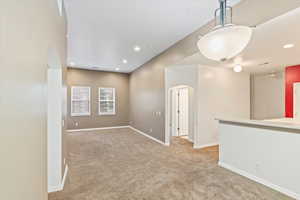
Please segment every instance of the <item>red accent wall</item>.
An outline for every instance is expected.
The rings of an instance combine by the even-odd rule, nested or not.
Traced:
[[[296,65],[298,66],[291,66],[286,68],[285,71],[285,116],[289,118],[292,118],[293,116],[293,84],[296,82],[300,82],[300,65]]]

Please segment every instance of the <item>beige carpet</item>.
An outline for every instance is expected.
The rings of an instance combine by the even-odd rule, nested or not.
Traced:
[[[171,147],[166,147],[151,140],[128,129],[114,129],[116,130],[89,132],[69,133],[67,137],[68,143],[68,161],[70,170],[66,183],[64,191],[50,194],[49,200],[286,200],[291,199],[275,191],[222,168],[217,166],[218,155],[218,151],[217,147],[209,148],[202,150],[193,150],[191,144],[184,139],[178,138],[173,139]]]

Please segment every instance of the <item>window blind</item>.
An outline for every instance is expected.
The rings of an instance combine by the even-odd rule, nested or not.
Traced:
[[[71,115],[74,116],[86,116],[90,115],[90,87],[72,87],[71,96]]]
[[[99,105],[99,115],[115,115],[116,111],[115,106],[115,98],[116,100],[115,93],[115,88],[99,88],[99,102],[98,107]]]

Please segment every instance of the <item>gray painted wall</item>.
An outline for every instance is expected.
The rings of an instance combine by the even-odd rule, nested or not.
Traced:
[[[164,129],[165,117],[164,103],[165,101],[164,78],[164,67],[158,66],[154,65],[149,65],[146,67],[141,68],[130,75],[130,124],[134,127],[164,142],[164,135],[165,127]],[[160,116],[155,115],[155,112],[161,112]],[[149,130],[152,129],[152,131]]]
[[[100,128],[102,127],[125,126],[129,124],[129,74],[108,72],[85,70],[76,69],[68,69],[67,75],[68,93],[68,114],[67,125],[68,129]],[[70,115],[71,99],[71,86],[87,86],[91,87],[91,116],[86,116],[73,117]],[[98,113],[98,87],[111,87],[116,89],[116,115],[110,115],[100,116]],[[78,123],[78,126],[75,126],[76,122]]]
[[[265,119],[280,118],[284,118],[285,114],[285,83],[284,72],[279,72],[274,75],[276,76],[264,75],[252,75],[251,78],[251,119]]]

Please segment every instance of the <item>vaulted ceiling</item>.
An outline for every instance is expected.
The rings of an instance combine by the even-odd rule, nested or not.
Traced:
[[[185,65],[199,64],[217,67],[226,67],[231,68],[240,63],[243,67],[245,72],[254,73],[272,73],[278,71],[280,71],[287,66],[296,65],[300,65],[300,55],[299,57],[300,49],[300,7],[296,8],[272,19],[258,25],[254,30],[253,38],[246,49],[239,55],[233,59],[223,63],[211,61],[207,59],[199,52],[186,58],[178,63],[176,64]],[[291,48],[285,48],[289,43]]]
[[[162,52],[175,43],[196,30],[208,22],[213,19],[214,11],[218,6],[218,0],[65,0],[68,20],[68,63],[74,67],[88,69],[127,72],[131,72]],[[240,0],[231,0],[229,4],[236,4]],[[139,47],[141,51],[134,51],[134,47]]]

